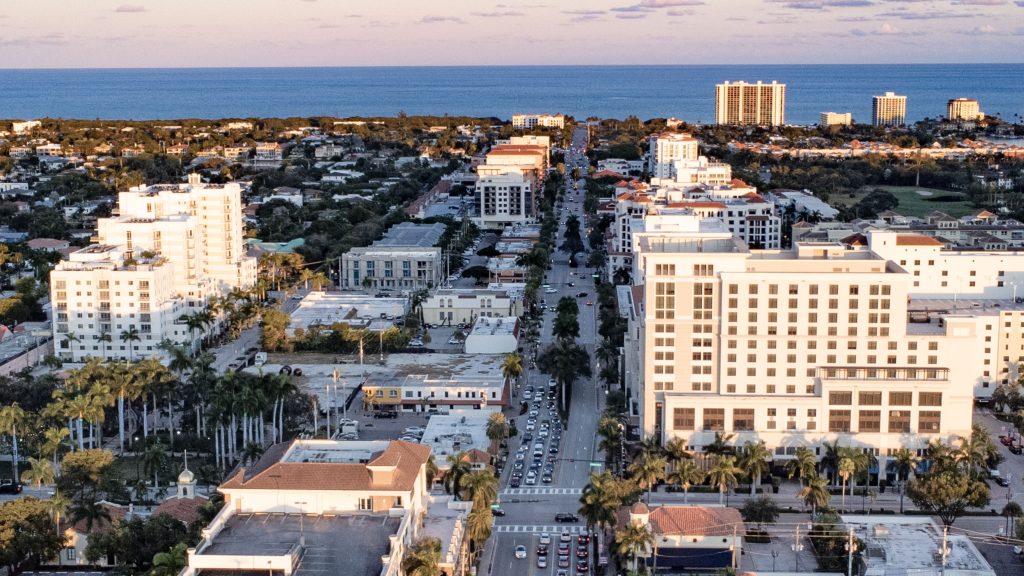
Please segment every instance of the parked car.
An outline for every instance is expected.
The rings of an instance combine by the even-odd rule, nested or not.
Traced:
[[[569,513],[559,513],[555,515],[555,521],[559,523],[575,523],[579,521],[579,517],[575,514]]]
[[[23,488],[21,484],[17,483],[8,482],[6,483],[0,484],[0,494],[17,494],[21,493]]]

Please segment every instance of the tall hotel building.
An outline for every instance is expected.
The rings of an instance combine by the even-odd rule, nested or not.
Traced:
[[[984,115],[980,110],[980,106],[978,101],[974,99],[960,98],[948,100],[947,107],[947,118],[951,121],[968,121],[972,122],[984,119]]]
[[[99,219],[94,244],[72,253],[51,272],[51,298],[55,313],[53,328],[57,355],[66,361],[80,362],[88,356],[110,359],[137,359],[163,354],[158,345],[163,339],[193,347],[203,334],[190,331],[179,318],[202,309],[211,296],[223,295],[236,288],[247,289],[256,283],[256,260],[245,255],[240,186],[236,183],[221,185],[203,184],[194,173],[188,183],[133,188],[119,194],[117,216]],[[122,334],[135,335],[122,339]]]
[[[1011,286],[1024,283],[1024,257],[1015,253],[947,253],[935,238],[888,231],[870,232],[866,248],[832,243],[799,243],[791,250],[751,250],[716,219],[678,218],[673,221],[641,221],[632,233],[634,287],[621,295],[629,321],[624,363],[631,416],[644,435],[655,435],[664,442],[677,436],[698,452],[714,441],[716,433],[735,435],[736,445],[764,440],[780,463],[803,445],[823,456],[825,442],[858,447],[878,457],[884,472],[885,458],[904,446],[921,452],[932,439],[944,441],[971,433],[973,398],[989,394],[999,382],[1016,377],[1003,368],[1024,358],[1024,305],[1014,303]]]
[[[716,85],[716,123],[723,125],[742,125],[775,126],[785,124],[785,97],[786,85],[774,82],[766,84],[759,81],[754,85],[742,81],[733,83],[727,82]]]
[[[874,96],[872,100],[872,124],[875,126],[903,126],[906,122],[906,103],[907,97],[902,95],[897,95],[892,92],[887,92],[883,95],[879,96]]]
[[[673,164],[677,161],[693,162],[698,160],[698,140],[689,134],[679,133],[666,133],[649,136],[649,166],[648,170],[652,178],[671,178],[673,174]]]

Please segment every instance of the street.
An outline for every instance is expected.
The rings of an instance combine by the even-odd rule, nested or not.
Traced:
[[[516,489],[510,486],[514,455],[525,433],[528,414],[516,417],[520,436],[509,442],[510,460],[501,478],[500,505],[506,514],[496,518],[493,534],[482,555],[481,574],[502,574],[556,575],[559,570],[556,548],[559,533],[566,531],[576,534],[584,529],[583,518],[575,523],[555,523],[555,515],[561,513],[577,514],[579,498],[592,472],[599,471],[603,458],[597,451],[597,424],[604,406],[604,391],[598,383],[593,357],[597,341],[596,306],[586,304],[597,301],[592,269],[581,265],[575,269],[569,266],[570,254],[554,252],[550,270],[546,272],[545,283],[555,292],[542,294],[541,299],[550,307],[544,311],[539,350],[545,349],[552,341],[551,331],[557,302],[561,297],[574,297],[579,305],[580,344],[591,354],[593,378],[577,380],[573,385],[568,424],[563,432],[559,450],[554,462],[553,480],[550,484],[522,485]],[[563,212],[558,215],[560,225],[555,241],[561,243],[567,217],[573,213],[581,220],[581,235],[586,246],[585,220],[582,208],[585,191],[573,191],[573,180],[567,175],[577,165],[585,175],[587,130],[578,128],[573,134],[573,144],[566,156],[566,199]],[[530,410],[537,410],[542,421],[549,413],[547,406],[548,375],[533,369],[524,360],[523,390],[541,391],[542,398],[530,400]],[[536,549],[540,534],[553,534],[552,550],[547,556],[547,568],[538,568]],[[570,574],[576,573],[576,543],[574,538],[569,568],[563,568]],[[516,559],[514,552],[517,545],[524,545],[528,551],[526,559]],[[585,292],[588,296],[576,298],[580,292]]]

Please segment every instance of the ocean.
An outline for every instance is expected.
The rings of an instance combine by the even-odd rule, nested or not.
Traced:
[[[515,112],[570,114],[578,118],[673,117],[696,123],[714,122],[714,85],[726,80],[777,81],[787,84],[786,121],[792,124],[815,124],[821,111],[852,112],[856,121],[870,122],[871,96],[889,91],[908,95],[908,120],[944,116],[946,100],[957,97],[977,98],[983,111],[1015,122],[1024,120],[1024,64],[941,65],[795,65],[412,67],[109,69],[76,69],[0,70],[0,117],[12,119],[51,117],[82,119],[157,119],[246,117],[337,116],[451,115],[508,118]]]

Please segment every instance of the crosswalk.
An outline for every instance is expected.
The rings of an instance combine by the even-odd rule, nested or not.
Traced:
[[[511,488],[502,490],[500,495],[505,496],[540,495],[582,495],[582,489],[578,488],[563,488],[542,487],[538,488]]]
[[[577,525],[557,525],[553,526],[535,525],[495,525],[492,530],[493,532],[504,533],[549,534],[558,534],[564,532],[568,532],[571,534],[578,534],[582,532],[586,532],[586,527]]]

